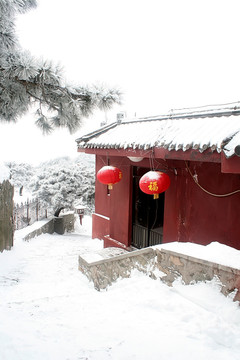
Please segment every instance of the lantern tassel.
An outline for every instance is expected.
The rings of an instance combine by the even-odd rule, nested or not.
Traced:
[[[158,199],[159,198],[159,194],[155,194],[153,195],[154,199]]]

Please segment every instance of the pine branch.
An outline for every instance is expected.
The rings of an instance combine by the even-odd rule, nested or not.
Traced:
[[[80,126],[83,117],[88,117],[96,109],[104,110],[111,108],[115,104],[121,104],[121,94],[119,90],[113,89],[108,90],[103,87],[75,87],[67,86],[63,83],[61,69],[50,62],[36,60],[27,52],[22,51],[19,47],[15,32],[14,25],[15,15],[18,13],[23,13],[29,9],[36,6],[36,0],[20,0],[0,1],[0,121],[14,121],[28,111],[33,102],[38,103],[39,113],[37,122],[40,127],[49,131],[55,127],[66,127],[72,132]],[[43,113],[46,107],[47,113]]]

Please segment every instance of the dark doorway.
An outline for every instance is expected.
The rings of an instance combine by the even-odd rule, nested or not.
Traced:
[[[153,199],[153,195],[148,195],[142,192],[139,187],[139,181],[142,175],[143,175],[150,170],[146,168],[133,167],[133,211],[132,218],[133,222],[132,235],[132,246],[139,248],[142,248],[162,243],[163,231],[164,209],[164,193],[160,194],[158,199]]]

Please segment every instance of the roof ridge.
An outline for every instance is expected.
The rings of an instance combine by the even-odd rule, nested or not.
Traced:
[[[113,123],[106,125],[97,129],[96,130],[84,135],[81,137],[75,140],[77,142],[83,141],[87,141],[96,136],[97,135],[99,135],[105,132],[118,125],[120,123],[114,122]]]
[[[233,116],[240,115],[240,107],[238,108],[234,107],[234,108],[226,110],[227,109],[222,109],[218,111],[198,111],[194,112],[178,113],[170,113],[166,115],[162,115],[146,117],[139,118],[122,121],[122,125],[123,124],[139,122],[156,121],[167,120],[174,119],[172,120],[183,119],[192,119],[197,118],[214,117],[229,116]]]
[[[221,113],[226,111],[227,110],[235,111],[239,109],[240,111],[240,101],[236,102],[222,104],[208,105],[203,105],[201,106],[184,108],[170,109],[168,115],[192,114],[205,113],[209,114],[213,112],[214,110],[214,113]],[[142,117],[145,118],[153,118],[165,116],[167,115],[156,115],[158,116]]]

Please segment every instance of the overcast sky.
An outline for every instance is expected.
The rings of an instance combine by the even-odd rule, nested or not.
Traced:
[[[119,87],[124,95],[124,104],[106,115],[109,121],[115,121],[117,111],[126,111],[128,117],[157,115],[168,112],[170,109],[240,101],[240,56],[239,47],[240,23],[239,19],[240,7],[240,0],[180,0],[38,0],[39,8],[19,17],[17,28],[22,46],[36,55],[59,62],[64,66],[66,78],[79,84],[105,83],[111,87]],[[17,160],[36,162],[65,154],[74,156],[76,152],[75,138],[82,132],[78,132],[71,138],[66,131],[59,131],[47,138],[42,136],[39,130],[33,127],[28,130],[28,124],[34,122],[29,115],[16,125],[1,125],[1,152],[5,157]],[[95,128],[105,115],[97,114],[88,121]],[[51,143],[55,144],[51,150]]]

